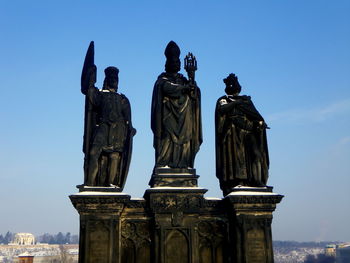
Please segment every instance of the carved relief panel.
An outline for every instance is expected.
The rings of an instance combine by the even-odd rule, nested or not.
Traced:
[[[164,263],[177,263],[181,262],[183,263],[187,263],[191,262],[190,248],[189,243],[189,237],[188,230],[184,229],[170,229],[165,231],[165,240],[164,244],[165,250],[165,259]]]
[[[136,263],[151,263],[151,244],[150,229],[150,225],[149,221],[135,220],[123,220],[121,228],[121,262]]]
[[[197,226],[198,237],[199,243],[198,250],[199,248],[199,263],[220,263],[224,262],[225,254],[225,248],[224,244],[227,239],[227,228],[226,223],[220,220],[214,221],[200,221]]]

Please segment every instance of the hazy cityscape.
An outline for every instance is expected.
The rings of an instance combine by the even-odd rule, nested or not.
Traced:
[[[60,232],[56,234],[51,234],[47,233],[36,236],[30,233],[12,233],[9,231],[4,234],[0,234],[0,263],[6,263],[19,262],[19,258],[33,257],[33,262],[38,263],[42,262],[49,263],[73,263],[78,262],[78,248],[79,238],[77,234],[65,233]],[[330,241],[316,242],[277,241],[276,241],[274,241],[274,257],[275,263],[350,263],[350,243],[347,243],[338,241],[334,242]]]

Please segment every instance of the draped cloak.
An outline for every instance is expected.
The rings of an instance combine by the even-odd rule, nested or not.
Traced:
[[[153,145],[155,149],[156,166],[168,166],[172,168],[193,168],[195,156],[199,149],[202,139],[200,94],[200,90],[196,85],[195,91],[187,92],[183,92],[183,87],[188,84],[187,79],[181,74],[172,75],[167,73],[162,73],[158,78],[154,85],[151,110],[151,126],[154,136]]]
[[[225,195],[229,193],[231,189],[239,184],[249,186],[259,186],[266,185],[268,177],[269,160],[266,133],[266,128],[257,128],[257,123],[264,120],[255,107],[249,96],[234,96],[235,100],[231,100],[228,96],[222,96],[217,100],[215,114],[216,161],[216,175],[220,181],[220,186]],[[253,168],[253,163],[259,160],[259,176]],[[227,107],[230,103],[234,103],[231,107]]]

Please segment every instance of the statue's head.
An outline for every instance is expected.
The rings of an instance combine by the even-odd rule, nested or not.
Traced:
[[[232,73],[227,77],[228,78],[223,79],[223,83],[224,82],[226,86],[225,91],[227,95],[237,95],[240,93],[241,89],[241,87],[238,81],[238,79],[236,75]]]
[[[105,74],[105,78],[103,86],[103,89],[105,89],[117,91],[118,87],[119,77],[118,79],[119,70],[118,68],[111,66],[109,67],[108,67],[104,70]]]
[[[165,71],[169,73],[177,73],[179,70],[180,72],[181,63],[179,58],[180,54],[180,50],[178,46],[174,41],[170,41],[167,46],[164,53],[166,57]]]

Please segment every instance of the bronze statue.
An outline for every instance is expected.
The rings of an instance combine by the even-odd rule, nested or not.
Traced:
[[[200,91],[194,79],[197,63],[195,58],[190,52],[185,61],[185,68],[188,72],[189,80],[179,73],[181,64],[179,57],[180,55],[180,50],[176,42],[170,41],[165,50],[166,61],[165,68],[165,72],[161,73],[155,83],[153,92],[151,112],[151,126],[154,136],[154,143],[156,163],[155,167],[186,168],[193,168],[195,156],[199,149],[202,139],[201,120]]]
[[[115,67],[107,67],[105,70],[105,77],[102,90],[98,90],[95,86],[96,78],[96,67],[94,64],[94,43],[91,42],[86,55],[81,80],[81,92],[86,96],[85,107],[85,116],[84,141],[83,150],[85,154],[84,165],[84,171],[85,175],[84,186],[105,186],[118,188],[122,190],[125,183],[130,163],[132,148],[132,140],[136,130],[132,127],[130,103],[125,95],[117,93],[119,80],[118,76],[119,70]]]
[[[250,96],[240,95],[241,87],[236,76],[233,73],[223,80],[226,85],[225,93],[228,95],[220,97],[217,101],[215,113],[216,147],[216,174],[220,182],[220,186],[225,196],[229,194],[234,187],[238,185],[255,187],[266,186],[268,176],[269,160],[266,133],[267,126],[263,118],[256,109],[252,101]]]

